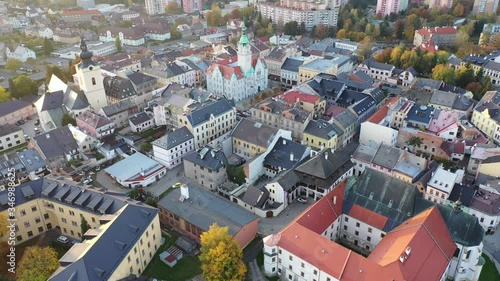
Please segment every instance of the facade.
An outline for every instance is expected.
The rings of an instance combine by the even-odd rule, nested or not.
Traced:
[[[16,236],[17,244],[37,237],[41,234],[53,228],[59,228],[62,234],[83,241],[75,244],[59,261],[63,265],[47,280],[58,281],[73,279],[77,281],[107,279],[112,280],[119,280],[133,274],[137,276],[142,273],[152,259],[156,251],[160,247],[161,235],[160,222],[157,210],[144,204],[139,205],[136,201],[127,201],[126,197],[115,196],[72,184],[68,182],[45,179],[38,179],[15,188],[16,211],[13,215],[17,220]],[[7,191],[0,192],[1,211],[6,217],[9,215],[7,201]],[[85,218],[91,229],[85,233],[81,233],[81,215]],[[125,248],[116,247],[119,245],[130,245]]]
[[[455,183],[460,183],[462,180],[464,170],[459,170],[455,173],[444,169],[442,167],[438,167],[432,174],[432,176],[427,185],[425,192],[425,198],[430,201],[436,202],[442,204],[446,202],[451,193]]]
[[[221,186],[228,181],[226,170],[226,167],[228,162],[223,152],[217,149],[206,146],[205,145],[204,147],[196,151],[186,154],[183,158],[185,176],[190,179],[212,191],[216,191]]]
[[[175,189],[170,192],[162,199],[158,203],[161,224],[167,227],[172,227],[183,234],[193,238],[199,242],[201,234],[209,229],[212,224],[217,223],[228,227],[228,232],[239,245],[242,249],[254,239],[257,234],[258,228],[258,217],[233,203],[209,191],[194,185],[187,184]]]
[[[484,13],[488,14],[496,12],[499,4],[499,0],[475,0],[473,6],[472,13],[475,14],[479,14]]]
[[[35,52],[23,46],[19,45],[16,48],[11,50],[10,46],[5,48],[6,57],[9,59],[16,59],[21,61],[22,62],[26,62],[29,58],[36,59],[36,55]]]
[[[103,107],[107,106],[107,101],[101,71],[99,64],[92,60],[93,54],[87,48],[86,42],[82,39],[80,49],[81,47],[80,59],[82,60],[76,66],[76,72],[73,76],[75,82],[84,93],[90,105],[94,112],[98,112]]]
[[[393,75],[394,69],[395,71],[395,66],[385,63],[381,63],[376,61],[372,58],[369,58],[364,61],[357,66],[357,70],[359,70],[367,74],[374,79],[379,80],[388,81]]]
[[[448,9],[452,7],[453,1],[447,0],[432,0],[430,1],[429,2],[429,9],[432,9],[434,7],[441,7],[446,8]]]
[[[79,152],[86,153],[97,147],[98,143],[98,142],[97,138],[91,135],[87,132],[85,132],[78,127],[71,125],[73,124],[68,124],[67,126],[72,134],[74,139],[77,143]]]
[[[153,15],[164,14],[166,9],[167,1],[163,0],[145,0],[146,13],[149,15]]]
[[[250,98],[267,88],[268,80],[268,70],[263,60],[257,57],[252,56],[251,48],[248,37],[246,35],[246,29],[244,26],[238,46],[237,60],[228,59],[222,63],[218,62],[211,65],[207,71],[207,90],[217,95],[238,101]]]
[[[115,128],[115,124],[105,117],[99,115],[90,111],[86,111],[78,116],[76,119],[77,126],[82,130],[97,138],[101,139],[114,133]]]
[[[456,36],[458,32],[457,28],[453,26],[443,26],[445,27],[423,28],[415,31],[414,39],[413,44],[417,47],[422,47],[423,49],[427,49],[431,46],[436,46],[437,49],[440,46],[450,46],[454,44]]]
[[[146,112],[141,112],[129,117],[129,124],[132,132],[142,132],[146,130],[155,126],[155,124],[154,117]]]
[[[61,14],[62,19],[66,22],[72,23],[85,22],[91,22],[93,18],[98,17],[102,15],[100,11],[96,10],[63,10]]]
[[[135,90],[138,94],[144,94],[148,92],[150,92],[156,89],[158,84],[158,80],[154,77],[145,74],[141,72],[136,72],[128,71],[130,72],[126,72],[125,76],[130,80]]]
[[[186,0],[182,1],[182,7],[187,14],[193,13],[193,12],[197,11],[201,12],[203,9],[203,0]]]
[[[281,70],[279,73],[279,77],[281,80],[282,85],[283,85],[288,88],[290,88],[296,85],[299,81],[299,71],[300,67],[304,64],[305,58],[301,57],[297,57],[293,58],[287,57],[281,66]]]
[[[138,152],[137,152],[105,169],[106,173],[124,187],[132,188],[143,187],[147,186],[157,181],[167,173],[166,167],[154,160]]]
[[[388,16],[391,14],[396,14],[407,9],[409,0],[378,0],[377,3],[376,9],[376,13],[381,15],[383,17]]]
[[[338,136],[334,126],[326,121],[320,119],[316,121],[312,119],[307,126],[304,131],[303,138],[303,143],[309,146],[314,149],[320,150],[327,149],[332,149],[337,150]]]
[[[330,60],[320,58],[310,61],[304,62],[299,68],[299,83],[302,83],[313,78],[317,75],[321,73],[336,75],[352,71],[353,65],[352,59],[347,56],[337,56]]]
[[[4,152],[3,151],[11,148],[17,146],[26,142],[23,131],[20,127],[9,124],[3,124],[5,125],[0,125],[0,152]]]
[[[15,100],[7,101],[3,103],[0,103],[0,125],[10,124],[13,125],[21,119],[25,119],[29,116],[36,114],[36,108],[32,104],[22,100],[16,99]]]
[[[112,104],[106,106],[100,109],[99,115],[103,116],[110,120],[115,124],[117,128],[121,128],[129,125],[129,116],[130,116],[138,112],[138,107],[135,103],[130,97],[119,102]]]
[[[471,120],[471,122],[489,138],[499,145],[500,141],[500,92],[494,91],[488,91],[482,98],[479,102],[474,109]]]
[[[215,101],[209,101],[203,104],[198,104],[193,107],[188,114],[177,115],[179,126],[186,126],[193,135],[195,144],[195,150],[203,147],[207,144],[230,131],[237,125],[236,116],[236,110],[231,102],[224,98]]]
[[[116,28],[103,29],[99,31],[99,40],[105,42],[115,42],[118,37],[123,45],[136,46],[140,46],[145,44],[145,37],[143,29],[139,26],[140,27],[126,28]]]
[[[193,136],[189,130],[184,126],[172,132],[167,133],[162,137],[152,142],[154,158],[161,163],[165,165],[167,169],[171,169],[182,163],[182,159],[184,155],[193,151],[194,149],[194,140]]]

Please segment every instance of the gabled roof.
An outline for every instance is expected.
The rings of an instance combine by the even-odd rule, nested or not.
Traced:
[[[234,111],[234,104],[226,99],[222,98],[216,101],[212,101],[199,105],[202,107],[195,108],[187,117],[188,121],[191,123],[192,127],[199,125],[209,120],[212,115],[216,117],[225,113],[232,110]]]
[[[217,170],[226,166],[228,162],[227,158],[221,150],[216,149],[206,146],[202,148],[201,147],[198,151],[194,151],[185,155],[183,158],[184,161],[188,161],[193,163],[201,167],[203,167],[213,171]]]
[[[389,64],[385,63],[381,63],[370,57],[361,63],[360,65],[365,65],[370,69],[378,69],[386,71],[391,71],[395,69],[394,65]]]
[[[270,148],[271,151],[268,153],[263,162],[264,166],[277,167],[287,170],[291,169],[298,164],[302,160],[307,149],[307,147],[299,143],[294,142],[280,137],[275,143],[274,147]]]
[[[295,171],[304,174],[322,179],[327,179],[334,175],[340,168],[341,171],[344,166],[350,168],[352,164],[350,157],[341,152],[333,152],[332,149],[325,149],[296,168],[295,167]]]
[[[304,131],[304,133],[308,134],[327,140],[329,140],[334,137],[337,133],[333,125],[323,120],[311,120],[308,124]]]
[[[372,160],[372,163],[390,170],[393,170],[399,162],[403,154],[403,152],[401,149],[384,144],[381,144],[378,149],[377,152]]]
[[[273,139],[277,133],[278,129],[261,123],[255,120],[248,118],[243,118],[236,126],[233,130],[232,137],[253,144],[257,146],[264,147],[267,149]]]
[[[288,57],[289,58],[286,58],[281,67],[282,70],[292,71],[293,72],[297,72],[298,74],[299,68],[299,67],[303,65],[304,61],[304,60],[292,58]]]
[[[153,117],[149,115],[145,112],[141,112],[129,117],[129,121],[136,126],[148,121],[153,120]]]
[[[0,116],[6,116],[21,109],[32,105],[24,100],[16,99],[15,100],[11,100],[3,103],[0,103]]]
[[[53,158],[51,157],[61,156],[71,151],[78,149],[78,145],[75,140],[67,125],[63,127],[55,129],[32,138],[35,144],[39,149],[45,158],[48,159]]]
[[[109,124],[113,122],[112,121],[105,117],[99,115],[90,111],[85,111],[77,117],[77,121],[83,122],[84,123],[96,129]]]
[[[180,128],[166,134],[160,138],[151,143],[153,144],[152,145],[158,146],[163,148],[166,149],[170,149],[183,143],[191,139],[193,139],[193,137],[192,133],[188,130],[186,126],[184,126]]]

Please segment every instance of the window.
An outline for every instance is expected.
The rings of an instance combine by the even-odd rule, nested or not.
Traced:
[[[64,209],[60,207],[58,208],[59,212],[64,213]]]
[[[371,241],[371,237],[369,236],[367,236],[367,241],[370,242]]]
[[[347,225],[344,225],[344,230],[348,231],[346,230],[348,229]]]
[[[348,222],[348,217],[345,217],[344,221],[345,219],[345,222]]]
[[[73,226],[77,226],[77,222],[73,221],[72,220],[72,224]]]
[[[25,223],[24,221],[24,226],[27,228],[31,227],[30,226],[30,224],[27,220]]]
[[[42,220],[38,217],[35,218],[35,223],[40,223],[41,221]]]
[[[305,265],[302,261],[301,266],[303,269],[305,266]]]
[[[28,231],[27,235],[28,233],[28,237],[32,237],[33,236],[33,232],[32,231]]]
[[[381,238],[384,238],[385,236],[385,234],[383,233],[381,233]]]
[[[96,81],[95,77],[92,77],[91,82],[92,80],[92,85],[96,85]]]
[[[20,235],[16,237],[17,241],[22,241],[22,236]]]
[[[317,275],[318,274],[317,270],[314,270],[314,275]]]
[[[64,224],[65,223],[68,221],[64,218],[61,218],[61,220]]]
[[[45,213],[44,215],[44,219],[48,219],[49,217],[48,213]]]
[[[44,232],[43,231],[43,227],[38,227],[39,234],[40,233]]]
[[[293,258],[290,254],[289,259],[291,261],[293,261]]]
[[[368,232],[371,233],[372,233],[372,228],[368,228]]]
[[[360,223],[358,222],[356,222],[356,227],[360,227]]]
[[[32,212],[36,212],[37,210],[36,206],[32,206],[31,208]]]
[[[20,210],[20,214],[21,216],[25,216],[26,214],[25,210]]]
[[[359,231],[355,231],[355,235],[358,236],[359,236]]]
[[[72,216],[76,215],[75,214],[73,211],[69,210],[69,214]]]

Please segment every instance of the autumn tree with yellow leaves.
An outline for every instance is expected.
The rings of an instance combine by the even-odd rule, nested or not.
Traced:
[[[202,266],[202,272],[203,276],[206,281],[243,281],[247,270],[242,258],[242,250],[235,240],[228,234],[228,227],[221,227],[217,224],[213,224],[208,231],[201,234],[201,250],[200,259]]]

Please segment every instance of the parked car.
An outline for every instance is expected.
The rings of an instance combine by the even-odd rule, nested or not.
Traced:
[[[89,184],[93,181],[92,180],[91,178],[88,178],[84,180],[83,183],[84,184]]]
[[[297,200],[300,204],[301,203],[306,204],[307,202],[307,198],[303,197],[298,197]]]
[[[179,188],[182,184],[178,182],[176,183],[173,185],[172,184],[172,189]]]
[[[33,117],[29,116],[25,119],[30,120],[32,120],[32,118]]]
[[[16,123],[16,125],[20,125],[18,126],[25,124],[26,122],[26,120],[22,119],[18,120]]]
[[[34,124],[35,126],[39,126],[40,125],[40,121],[41,120],[37,119]]]
[[[31,139],[32,138],[27,135],[24,135],[25,140],[27,141]]]
[[[98,166],[95,167],[95,172],[101,171],[100,170],[101,168],[99,164]]]
[[[70,241],[68,237],[64,236],[59,236],[57,239],[57,241],[62,243],[65,244],[69,242]]]

